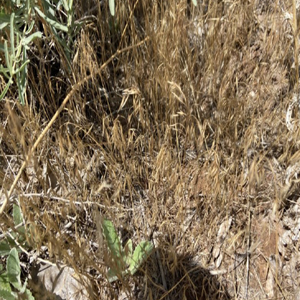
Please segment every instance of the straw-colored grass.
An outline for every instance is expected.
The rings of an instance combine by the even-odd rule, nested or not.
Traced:
[[[298,54],[297,3],[291,0],[201,1],[196,8],[186,0],[154,1],[116,1],[116,17],[111,17],[106,2],[88,0],[76,3],[75,11],[79,19],[89,10],[92,16],[77,36],[74,46],[71,70],[68,70],[62,51],[47,41],[31,49],[31,63],[28,70],[27,106],[18,105],[13,88],[1,104],[1,186],[3,195],[8,192],[27,155],[31,154],[1,218],[1,231],[6,232],[11,227],[10,214],[12,202],[18,197],[30,235],[31,248],[39,251],[40,258],[68,265],[89,279],[88,288],[90,299],[128,299],[294,299],[299,298],[299,283],[287,277],[298,254],[298,240],[288,244],[292,249],[285,259],[279,245],[284,232],[292,233],[294,228],[285,221],[292,209],[296,209],[299,195],[298,172],[299,143],[298,86]],[[124,240],[131,238],[136,246],[141,240],[152,240],[156,249],[137,274],[112,284],[107,281],[106,247],[100,233],[102,216],[112,220]],[[61,111],[33,150],[33,146],[61,105]]]

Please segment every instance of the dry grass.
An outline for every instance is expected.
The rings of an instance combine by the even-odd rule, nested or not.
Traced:
[[[48,41],[31,49],[32,60],[29,70],[28,106],[20,107],[15,100],[13,90],[1,105],[1,177],[2,192],[8,191],[27,154],[67,95],[71,94],[70,99],[31,157],[14,191],[1,223],[2,233],[11,227],[9,214],[14,197],[19,197],[26,224],[32,233],[30,242],[33,248],[41,251],[39,257],[69,265],[90,279],[89,290],[91,299],[121,299],[126,294],[128,299],[294,299],[300,295],[297,280],[287,281],[283,266],[288,265],[294,256],[289,253],[288,261],[283,258],[278,245],[281,234],[286,226],[282,217],[296,203],[298,196],[299,117],[297,105],[291,106],[294,93],[298,95],[297,44],[294,40],[295,23],[287,17],[293,13],[293,1],[250,0],[246,1],[203,1],[195,8],[184,0],[158,1],[117,1],[116,27],[110,25],[112,20],[106,7],[100,7],[99,2],[90,0],[75,9],[79,18],[90,9],[94,16],[77,37],[71,71],[58,47],[50,48]],[[135,243],[143,239],[152,240],[157,249],[137,275],[116,284],[107,284],[103,242],[99,236],[99,214],[112,220],[124,238],[132,237]],[[51,63],[44,58],[46,52],[52,58]],[[297,255],[297,242],[291,251]],[[285,120],[289,109],[292,117]],[[102,65],[114,55],[107,65]]]

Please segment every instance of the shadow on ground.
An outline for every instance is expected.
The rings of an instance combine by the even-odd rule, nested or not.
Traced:
[[[151,274],[147,274],[147,287],[153,296],[153,299],[168,299],[205,300],[229,300],[230,298],[225,285],[220,282],[217,277],[210,274],[209,270],[200,266],[191,255],[182,255],[166,253],[163,250],[157,249],[153,255],[151,261],[152,266],[148,266],[148,272]],[[149,272],[152,268],[153,272]]]

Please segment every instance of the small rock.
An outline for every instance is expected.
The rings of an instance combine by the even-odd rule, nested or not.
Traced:
[[[30,286],[35,297],[35,299],[72,300],[89,300],[88,294],[83,284],[81,283],[77,274],[72,268],[68,267],[64,267],[60,269],[56,266],[39,265],[31,271],[32,280]]]

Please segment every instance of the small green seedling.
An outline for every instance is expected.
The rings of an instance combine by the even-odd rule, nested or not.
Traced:
[[[107,274],[109,282],[113,282],[127,275],[132,275],[136,273],[139,268],[147,259],[151,253],[153,249],[153,244],[148,241],[141,241],[138,245],[133,252],[133,244],[131,239],[129,239],[124,248],[112,222],[108,220],[103,220],[102,223],[103,234],[108,246],[110,252],[111,260],[111,265],[109,269]]]
[[[35,300],[29,289],[26,288],[27,284],[27,279],[22,285],[20,274],[21,276],[21,271],[19,258],[17,249],[13,248],[10,252],[7,259],[6,264],[6,269],[7,270],[3,271],[3,267],[4,266],[0,265],[0,299],[11,300],[22,299],[31,300]],[[13,291],[12,286],[14,289]]]

